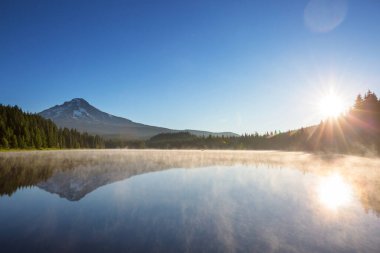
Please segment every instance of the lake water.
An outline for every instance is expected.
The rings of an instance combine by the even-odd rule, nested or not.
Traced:
[[[52,151],[0,153],[0,252],[380,252],[380,159],[361,158],[350,156],[331,156],[300,153],[277,152],[203,151],[100,150],[96,151]]]

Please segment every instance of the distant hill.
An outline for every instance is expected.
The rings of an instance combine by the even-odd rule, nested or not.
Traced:
[[[134,122],[128,119],[112,115],[96,108],[90,104],[85,100],[81,98],[76,98],[59,105],[54,106],[39,113],[43,117],[51,120],[60,127],[74,128],[82,132],[87,132],[91,134],[97,134],[103,137],[115,139],[123,139],[127,140],[136,139],[147,139],[155,135],[162,133],[172,133],[185,131],[197,136],[240,136],[231,132],[221,132],[217,133],[213,132],[194,130],[177,130],[143,124]]]
[[[274,149],[281,149],[311,151],[323,151],[335,153],[346,153],[372,155],[380,155],[380,102],[375,93],[369,91],[362,96],[358,95],[354,104],[347,113],[338,117],[332,117],[327,119],[316,125],[282,133],[268,137],[267,147]]]
[[[373,92],[369,91],[364,96],[358,95],[354,104],[347,113],[334,117],[327,118],[319,124],[281,133],[267,133],[263,135],[255,134],[247,134],[237,137],[212,137],[200,138],[187,132],[179,133],[158,134],[139,146],[142,147],[168,149],[240,149],[283,150],[336,153],[370,155],[380,155],[380,101]]]

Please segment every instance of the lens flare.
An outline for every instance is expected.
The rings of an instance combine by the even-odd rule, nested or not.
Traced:
[[[344,21],[347,11],[347,0],[310,0],[306,7],[304,12],[304,16],[305,24],[311,31],[320,33],[332,31],[337,27]]]

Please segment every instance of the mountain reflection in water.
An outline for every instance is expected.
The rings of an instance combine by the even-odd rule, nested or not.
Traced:
[[[110,150],[84,151],[17,152],[0,154],[0,225],[0,242],[8,252],[28,250],[63,252],[70,251],[84,252],[133,251],[176,252],[181,251],[202,252],[277,252],[377,252],[380,246],[378,239],[380,235],[380,161],[376,159],[337,155],[316,155],[294,152],[256,151]],[[45,194],[39,188],[54,195]]]

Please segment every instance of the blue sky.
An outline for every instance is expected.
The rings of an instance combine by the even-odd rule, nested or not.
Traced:
[[[230,131],[245,133],[292,129],[317,123],[321,120],[316,104],[324,92],[332,87],[350,104],[357,94],[371,89],[380,95],[380,1],[372,0],[365,1],[325,0],[299,1],[251,1],[245,0],[217,1],[197,0],[157,1],[13,1],[1,0],[0,5],[0,103],[18,105],[27,111],[36,112],[77,97],[82,97],[101,110],[139,122],[178,129],[188,128],[215,131]]]

